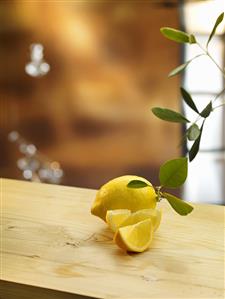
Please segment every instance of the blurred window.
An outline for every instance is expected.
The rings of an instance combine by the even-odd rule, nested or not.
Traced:
[[[223,106],[212,113],[206,122],[201,140],[200,151],[194,161],[190,163],[189,170],[189,175],[184,187],[184,198],[191,201],[198,202],[204,202],[220,204],[225,204],[224,200],[225,194],[225,187],[224,183],[225,179],[225,125],[224,121],[225,117],[225,110]],[[222,74],[211,60],[206,56],[202,56],[191,63],[186,69],[183,75],[183,86],[192,96],[197,106],[200,111],[224,89],[224,80]],[[225,2],[220,0],[208,1],[188,2],[183,6],[184,26],[186,31],[195,35],[200,44],[206,45],[208,38],[216,19],[225,9]],[[225,51],[225,27],[224,22],[220,25],[209,45],[209,51],[213,57],[220,66],[224,67]],[[194,45],[184,45],[184,62],[203,52],[198,46]],[[184,103],[184,112],[188,119],[195,120],[197,115]],[[216,100],[214,106],[223,103],[225,98],[223,94]],[[187,147],[189,150],[193,143],[187,142]]]
[[[200,111],[206,106],[209,101],[214,99],[224,88],[224,81],[221,73],[212,61],[207,56],[203,56],[193,61],[186,69],[184,75],[184,86],[191,94],[195,100]],[[184,5],[184,9],[185,31],[194,33],[200,44],[206,45],[211,30],[216,19],[221,12],[225,10],[225,1],[203,1],[195,3],[191,2]],[[225,133],[223,119],[225,115],[224,106],[223,108],[217,109],[210,117],[205,126],[205,132],[207,132],[207,136],[203,133],[200,150],[202,151],[219,150],[225,150],[225,140],[224,135]],[[225,40],[224,35],[225,33],[224,26],[220,25],[214,37],[211,41],[209,47],[209,51],[216,61],[220,66],[224,66]],[[197,45],[185,45],[184,54],[184,62],[203,52]],[[185,104],[184,111],[188,118],[193,119],[195,115]],[[222,96],[214,103],[218,105],[222,102]],[[188,149],[190,148],[190,144],[188,142]]]

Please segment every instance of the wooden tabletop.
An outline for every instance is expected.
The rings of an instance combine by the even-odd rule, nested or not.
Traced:
[[[193,213],[187,216],[180,216],[174,213],[166,203],[162,204],[163,216],[161,226],[155,235],[151,248],[146,252],[139,254],[128,254],[119,249],[112,241],[112,233],[106,226],[104,222],[90,214],[90,206],[95,196],[96,190],[25,182],[5,179],[1,179],[1,272],[0,299],[23,298],[41,299],[52,298],[78,298],[82,295],[99,298],[205,298],[224,298],[224,207],[209,205],[196,205]]]

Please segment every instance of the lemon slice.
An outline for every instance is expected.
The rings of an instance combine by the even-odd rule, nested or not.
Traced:
[[[127,226],[119,228],[114,237],[114,240],[118,246],[122,249],[126,251],[138,252],[142,252],[146,250],[150,245],[153,237],[153,225],[150,218],[132,225]]]
[[[119,209],[115,210],[108,210],[106,216],[106,221],[113,232],[116,232],[118,228],[119,228],[121,223],[123,222],[130,216],[131,212],[130,210],[126,209]]]
[[[160,224],[161,220],[161,210],[153,209],[143,209],[133,213],[120,224],[120,227],[122,227],[135,224],[146,219],[151,219],[153,225],[154,231],[156,231]]]

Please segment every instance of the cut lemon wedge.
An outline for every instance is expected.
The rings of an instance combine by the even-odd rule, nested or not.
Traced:
[[[119,209],[115,210],[108,210],[106,216],[106,221],[109,226],[113,232],[116,232],[119,227],[120,227],[121,223],[122,223],[131,215],[131,211],[127,209]]]
[[[151,219],[153,226],[155,232],[158,227],[159,227],[161,220],[161,210],[153,209],[143,209],[133,213],[122,222],[122,223],[118,226],[123,227],[135,224],[146,219]]]
[[[153,225],[151,220],[150,218],[132,225],[122,227],[118,229],[114,237],[114,240],[117,245],[122,249],[126,251],[137,252],[142,252],[146,250],[150,245],[153,237]]]

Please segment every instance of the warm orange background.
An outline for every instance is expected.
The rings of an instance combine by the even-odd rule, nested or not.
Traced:
[[[156,183],[159,165],[166,160],[180,155],[180,150],[177,146],[181,135],[181,128],[177,125],[158,120],[151,112],[151,107],[162,106],[179,110],[179,77],[167,79],[168,72],[180,63],[180,50],[178,45],[163,38],[158,30],[163,26],[179,27],[177,2],[171,5],[164,5],[157,1],[139,2],[121,1],[88,1],[84,2],[72,1],[7,1],[0,4],[1,17],[0,32],[1,46],[0,59],[1,63],[0,74],[1,132],[1,148],[0,175],[5,177],[22,178],[21,173],[16,166],[16,161],[20,155],[15,145],[8,142],[7,135],[11,130],[16,130],[51,159],[59,161],[65,173],[63,184],[97,188],[106,181],[113,177],[128,173],[142,175]],[[41,42],[45,48],[45,58],[51,67],[50,73],[41,78],[30,78],[24,71],[25,64],[29,61],[29,45],[35,42]]]

